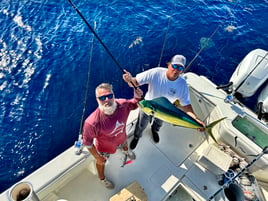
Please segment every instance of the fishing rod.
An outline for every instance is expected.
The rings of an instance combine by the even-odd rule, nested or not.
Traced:
[[[207,46],[217,32],[222,24],[227,20],[227,15],[228,15],[230,14],[226,14],[224,17],[225,19],[224,21],[220,21],[219,25],[216,28],[206,41],[204,45],[202,46],[201,47],[199,51],[198,51],[194,57],[185,68],[183,72],[185,72],[183,73],[187,72],[193,63],[197,58],[203,51]],[[237,8],[236,7],[240,1],[241,0],[238,0],[231,9]]]
[[[122,72],[124,74],[125,72],[121,65],[119,63],[115,58],[113,55],[101,39],[95,31],[88,22],[79,10],[74,4],[72,1],[73,0],[68,0],[70,4],[71,4],[74,9],[85,23],[87,26],[99,41],[104,48],[111,57],[117,66]],[[135,89],[137,89],[138,88],[131,80],[130,82]]]
[[[88,74],[87,78],[85,95],[84,94],[83,108],[82,117],[81,117],[79,133],[78,140],[74,142],[75,149],[75,153],[76,155],[80,155],[82,152],[84,146],[83,145],[82,139],[83,137],[82,135],[84,123],[85,115],[87,100],[89,88],[90,74],[90,70],[92,62],[93,49],[94,43],[94,36],[93,34],[92,38],[90,50],[89,64],[88,69]],[[96,22],[94,22],[94,29],[96,29]]]
[[[232,183],[233,183],[236,178],[238,177],[246,170],[251,166],[259,159],[265,154],[268,154],[268,146],[265,146],[260,154],[259,154],[239,172],[229,180],[217,191],[207,200],[210,201],[220,192],[226,188]]]
[[[210,36],[203,47],[201,47],[201,48],[196,54],[194,57],[189,63],[184,70],[184,72],[188,72],[187,71],[191,66],[192,64],[201,53],[207,46],[209,43],[209,42],[219,29],[221,24],[218,25],[218,26]]]

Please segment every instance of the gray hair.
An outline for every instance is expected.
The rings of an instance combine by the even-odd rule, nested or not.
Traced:
[[[113,94],[113,86],[111,84],[107,83],[102,83],[96,87],[95,92],[96,98],[97,96],[98,90],[101,89],[106,89],[112,92]]]

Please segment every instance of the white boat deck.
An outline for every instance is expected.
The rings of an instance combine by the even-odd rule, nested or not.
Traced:
[[[115,183],[115,189],[111,190],[107,189],[100,183],[92,162],[84,166],[83,170],[79,170],[79,174],[69,181],[62,183],[61,188],[57,188],[51,195],[41,200],[57,200],[62,199],[70,201],[107,200],[122,189],[131,183],[136,181],[144,188],[144,192],[147,194],[148,200],[162,200],[167,198],[167,192],[174,190],[182,179],[192,187],[196,187],[198,191],[207,198],[217,190],[215,183],[216,179],[215,175],[211,174],[211,180],[203,180],[201,176],[205,173],[207,179],[207,170],[195,164],[196,156],[194,153],[189,159],[190,154],[195,151],[195,149],[204,139],[204,134],[194,130],[184,129],[180,129],[180,132],[172,126],[164,124],[160,131],[160,143],[155,144],[152,139],[149,128],[145,131],[143,136],[140,140],[135,150],[137,159],[121,168],[123,161],[123,155],[120,150],[110,157],[106,166],[106,177]],[[200,182],[196,183],[196,177],[200,178]],[[204,186],[208,187],[204,190]]]
[[[137,159],[122,167],[124,157],[120,150],[111,156],[107,162],[105,170],[107,179],[113,181],[116,187],[112,190],[106,189],[101,183],[98,178],[94,160],[85,147],[82,155],[76,156],[74,147],[72,147],[24,179],[23,181],[29,181],[41,201],[55,201],[59,200],[74,201],[108,201],[114,195],[121,191],[123,188],[136,181],[140,184],[146,194],[149,201],[159,201],[163,200],[174,201],[193,201],[191,200],[201,201],[206,200],[218,190],[221,186],[218,185],[216,172],[218,172],[225,161],[220,161],[223,155],[215,155],[215,158],[222,163],[218,168],[207,169],[201,165],[199,161],[200,157],[213,141],[208,142],[205,134],[193,129],[188,129],[174,126],[164,123],[159,132],[160,142],[155,144],[152,139],[150,127],[148,126],[134,151]],[[225,93],[221,90],[215,90],[215,85],[207,80],[194,74],[189,73],[187,76],[187,81],[191,86],[191,98],[194,109],[199,118],[211,122],[224,116],[229,117],[214,128],[213,132],[217,137],[226,142],[240,153],[244,154],[243,157],[249,157],[249,161],[255,158],[247,155],[260,153],[262,149],[245,136],[240,134],[232,125],[232,121],[238,114],[242,115],[246,113],[250,116],[256,116],[255,114],[237,104],[235,105],[224,103]],[[263,156],[260,160],[256,162],[257,174],[260,178],[267,178],[267,156]],[[129,143],[132,138],[131,134],[134,128],[133,122],[137,116],[137,109],[131,113],[128,123]],[[8,200],[7,195],[7,191],[0,195],[0,201]],[[262,188],[266,201],[268,198],[268,187]],[[239,136],[238,146],[235,146],[234,136]],[[265,182],[263,186],[267,185],[266,181],[262,180]],[[264,130],[268,128],[264,126]]]

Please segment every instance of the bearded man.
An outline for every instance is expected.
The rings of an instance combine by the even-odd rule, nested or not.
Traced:
[[[106,188],[113,189],[115,185],[105,177],[104,171],[106,160],[109,158],[110,154],[114,154],[119,147],[130,159],[135,160],[135,153],[129,150],[128,149],[126,130],[126,124],[130,111],[136,109],[138,106],[138,101],[142,99],[143,94],[142,90],[138,89],[134,89],[134,98],[130,99],[115,99],[113,89],[111,84],[103,83],[96,87],[95,93],[98,104],[98,108],[92,113],[89,116],[85,121],[83,131],[83,143],[96,160],[96,166],[98,174],[100,180]]]

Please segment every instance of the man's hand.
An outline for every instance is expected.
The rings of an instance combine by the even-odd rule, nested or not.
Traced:
[[[205,123],[197,118],[195,120],[203,126],[203,128],[199,128],[198,131],[203,132],[205,131],[206,125]]]
[[[128,71],[124,70],[125,73],[123,75],[123,79],[126,83],[130,83],[132,80],[132,76]]]
[[[105,164],[105,163],[107,159],[104,157],[100,155],[99,155],[95,157],[96,161],[97,164],[101,165]]]
[[[138,100],[142,100],[143,98],[143,91],[139,88],[135,89],[134,90],[134,98]]]

